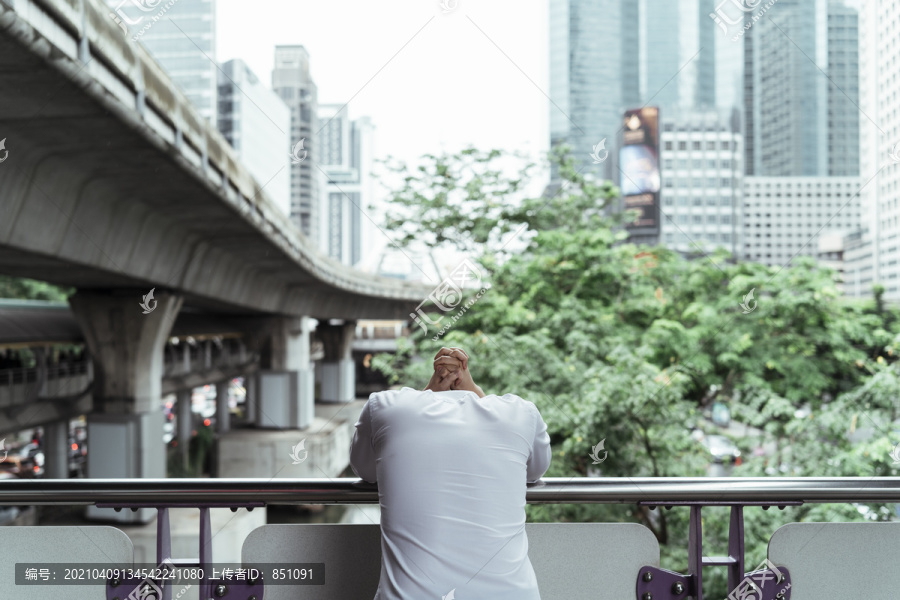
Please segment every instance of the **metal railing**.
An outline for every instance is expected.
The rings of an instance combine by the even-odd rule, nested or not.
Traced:
[[[755,576],[777,581],[778,585],[753,597],[757,600],[790,600],[792,583],[789,566],[773,566],[745,574],[743,507],[748,506],[781,507],[815,503],[900,503],[900,477],[846,478],[545,478],[527,487],[527,503],[589,503],[636,504],[652,507],[686,506],[690,508],[688,574],[679,573],[651,565],[641,566],[635,585],[637,599],[680,599],[688,595],[698,600],[703,598],[703,570],[710,565],[727,568],[729,590]],[[268,505],[337,504],[365,504],[378,502],[377,486],[357,479],[219,479],[95,479],[73,480],[14,480],[0,483],[0,505],[92,505],[113,509],[157,507],[157,563],[171,560],[171,548],[168,509],[172,507],[195,507],[201,510],[200,562],[179,559],[184,565],[211,564],[210,507],[251,508]],[[731,510],[727,556],[704,557],[701,510],[705,506],[728,506]],[[203,574],[200,580],[201,598],[219,586],[225,588],[224,582]],[[255,580],[244,585],[251,596],[260,592],[265,583]],[[141,582],[114,580],[107,582],[108,590],[124,584],[129,590]],[[164,591],[164,598],[170,598],[171,591]]]
[[[900,503],[900,477],[781,478],[579,478],[546,478],[528,486],[527,501],[532,504],[555,503],[577,503],[638,504],[652,506],[779,506],[809,503]],[[21,480],[5,481],[0,484],[0,505],[51,505],[136,504],[151,507],[179,504],[184,506],[221,505],[227,506],[329,504],[378,504],[377,486],[358,479],[344,478],[331,479],[195,478],[191,479],[143,479]]]

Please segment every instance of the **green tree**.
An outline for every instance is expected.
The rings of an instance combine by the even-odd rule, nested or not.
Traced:
[[[65,302],[74,291],[70,288],[59,287],[45,282],[24,278],[20,278],[0,275],[0,298]]]
[[[467,150],[457,155],[430,156],[413,172],[403,165],[392,167],[403,184],[393,192],[387,227],[402,228],[401,246],[423,239],[430,246],[452,245],[480,264],[491,287],[441,338],[417,329],[395,355],[380,355],[374,363],[396,383],[427,382],[431,356],[442,346],[461,346],[471,353],[473,376],[488,393],[512,391],[536,404],[548,425],[555,458],[547,476],[663,477],[704,475],[708,461],[704,448],[691,437],[691,426],[710,429],[701,413],[715,400],[729,405],[736,420],[761,430],[761,439],[736,439],[747,461],[735,475],[886,475],[896,471],[888,456],[898,390],[896,312],[879,300],[850,300],[840,297],[833,272],[806,258],[782,269],[735,261],[723,250],[688,260],[667,249],[627,244],[626,215],[612,213],[618,189],[577,173],[565,149],[552,155],[564,180],[557,192],[530,199],[522,193],[528,182],[524,177],[504,182],[500,162],[510,159],[498,151]],[[590,505],[528,506],[531,519],[547,521],[637,521],[652,530],[662,546],[666,567],[686,570],[688,510],[654,511],[638,506]],[[779,523],[807,519],[843,520],[863,518],[854,507],[803,506],[781,512],[747,508],[748,563],[763,559],[766,541]],[[712,542],[726,548],[727,511],[708,509],[705,518]],[[723,570],[711,570],[714,593],[726,595]],[[596,466],[589,454],[604,439],[608,459]],[[776,444],[775,455],[753,458],[753,450],[762,444]],[[870,518],[889,518],[886,506],[871,506]],[[434,307],[429,317],[442,323],[451,320]],[[854,442],[852,434],[865,426],[868,438]],[[802,406],[812,411],[808,417],[797,417]]]

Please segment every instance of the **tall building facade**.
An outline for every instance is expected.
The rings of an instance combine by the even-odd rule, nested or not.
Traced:
[[[291,109],[291,124],[290,137],[293,147],[303,141],[303,147],[296,152],[301,160],[291,160],[290,174],[291,186],[291,217],[302,232],[318,245],[320,236],[320,196],[324,175],[319,164],[317,135],[318,127],[318,109],[317,88],[310,74],[310,57],[303,45],[280,45],[275,48],[275,61],[272,77],[272,88]]]
[[[859,195],[860,177],[769,177],[749,176],[744,178],[743,209],[743,258],[772,266],[787,266],[795,256],[812,256],[818,259],[829,259],[828,253],[833,251],[825,244],[820,244],[820,239],[837,234],[850,235],[860,229],[861,207]]]
[[[617,145],[624,111],[646,105],[658,106],[663,119],[669,111],[722,109],[729,110],[741,104],[742,47],[723,38],[709,16],[715,7],[715,0],[674,0],[663,2],[648,0],[550,0],[549,24],[550,66],[550,124],[551,148],[565,142],[572,146],[577,169],[618,182]],[[590,155],[591,149],[603,139],[610,159],[594,165]],[[550,179],[557,182],[559,173],[553,168]]]
[[[858,79],[859,69],[857,12],[838,0],[779,0],[777,4],[750,28],[744,36],[745,73],[746,161],[748,174],[763,176],[847,176],[859,174],[858,146],[859,142]]]
[[[143,44],[153,57],[181,89],[203,117],[215,125],[217,104],[216,19],[215,0],[179,0],[173,4],[160,2],[155,3],[138,0],[107,0],[107,4],[113,11],[111,15],[121,27],[127,30],[127,35]]]
[[[373,163],[372,137],[374,128],[368,116],[352,120],[348,116],[347,105],[329,104],[319,106],[318,118],[322,125],[319,134],[319,163],[327,175],[327,184],[322,213],[324,236],[319,245],[321,250],[351,266],[359,264],[363,256],[363,248],[371,248],[373,243],[368,212],[373,200],[373,184],[371,174]]]
[[[621,128],[622,112],[626,106],[637,106],[640,99],[638,69],[639,52],[638,3],[633,0],[549,0],[550,125],[551,148],[565,143],[571,146],[577,169],[583,174],[591,173],[600,178],[611,179],[616,171],[615,141]],[[606,163],[594,164],[589,155],[592,148],[603,141],[610,154]],[[554,164],[551,174],[551,182],[559,182],[558,170]]]
[[[736,256],[740,254],[741,218],[743,166],[742,162],[743,148],[739,117],[735,112],[722,109],[703,111],[682,110],[662,116],[662,124],[660,137],[661,177],[663,184],[660,196],[661,207],[660,240],[665,246],[684,253],[690,253],[724,247]]]
[[[224,63],[219,74],[218,95],[218,128],[238,154],[263,191],[286,215],[290,215],[291,204],[290,153],[291,110],[280,97],[261,82],[242,60],[236,59]]]
[[[863,66],[860,75],[860,112],[865,115],[861,121],[860,175],[864,185],[861,192],[863,207],[863,247],[860,251],[859,278],[863,283],[861,293],[870,296],[872,284],[885,285],[885,299],[900,300],[900,112],[897,107],[900,96],[900,36],[897,31],[900,20],[900,4],[894,0],[867,0],[860,5],[860,59]]]

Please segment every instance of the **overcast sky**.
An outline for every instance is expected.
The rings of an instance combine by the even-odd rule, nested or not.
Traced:
[[[261,79],[270,85],[276,44],[303,44],[310,53],[312,75],[318,87],[319,103],[348,103],[351,118],[368,114],[375,125],[375,157],[394,156],[414,163],[422,154],[458,150],[470,144],[486,149],[494,147],[527,152],[537,160],[545,154],[549,146],[548,123],[547,2],[456,0],[457,8],[444,15],[437,0],[393,0],[389,3],[356,0],[326,1],[299,0],[217,0],[218,61],[242,58]]]
[[[489,3],[461,0],[450,14],[442,14],[439,2],[428,0],[394,0],[389,3],[355,0],[327,1],[293,0],[218,0],[218,61],[241,57],[262,80],[270,83],[274,51],[276,44],[303,44],[309,52],[320,103],[349,103],[351,117],[369,114],[377,125],[377,153],[412,158],[427,152],[458,149],[467,144],[544,151],[549,146],[547,128],[547,2],[533,1],[525,10],[521,1],[493,0]]]

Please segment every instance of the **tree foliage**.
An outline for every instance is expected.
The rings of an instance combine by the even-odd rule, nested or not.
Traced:
[[[900,349],[896,310],[887,308],[877,290],[872,300],[848,300],[839,293],[834,272],[807,258],[795,259],[787,269],[735,261],[724,251],[686,258],[666,248],[628,244],[623,215],[610,212],[619,191],[608,182],[596,183],[576,172],[565,149],[553,155],[564,181],[557,191],[532,198],[523,195],[531,165],[521,168],[522,177],[506,180],[494,164],[504,158],[501,152],[470,149],[456,155],[430,156],[413,172],[403,165],[392,167],[404,184],[392,192],[387,228],[401,231],[400,245],[425,240],[430,246],[455,246],[479,265],[491,288],[436,342],[434,329],[416,331],[395,355],[380,355],[374,363],[395,382],[416,386],[427,381],[431,356],[442,346],[463,346],[470,354],[474,379],[489,393],[515,393],[536,403],[549,427],[554,457],[548,476],[662,477],[704,475],[709,461],[704,448],[691,437],[691,428],[716,429],[701,415],[714,401],[727,403],[735,420],[755,429],[761,436],[735,438],[746,460],[733,475],[881,476],[898,472],[888,453],[899,438],[892,428],[897,415],[900,380],[896,359]],[[529,518],[544,521],[638,521],[652,530],[663,546],[665,567],[685,570],[688,510],[654,511],[638,506],[590,505],[529,505]],[[852,506],[810,505],[777,510],[746,509],[747,562],[757,564],[765,555],[766,541],[781,523],[802,520],[845,520],[865,518]],[[705,522],[714,548],[727,549],[727,511],[707,508]],[[608,459],[596,466],[589,453],[603,439]],[[710,570],[716,592],[724,596],[724,570]],[[866,518],[889,519],[888,507],[872,506]],[[430,318],[445,324],[448,317],[432,306]],[[755,457],[755,449],[773,445],[776,451]]]

